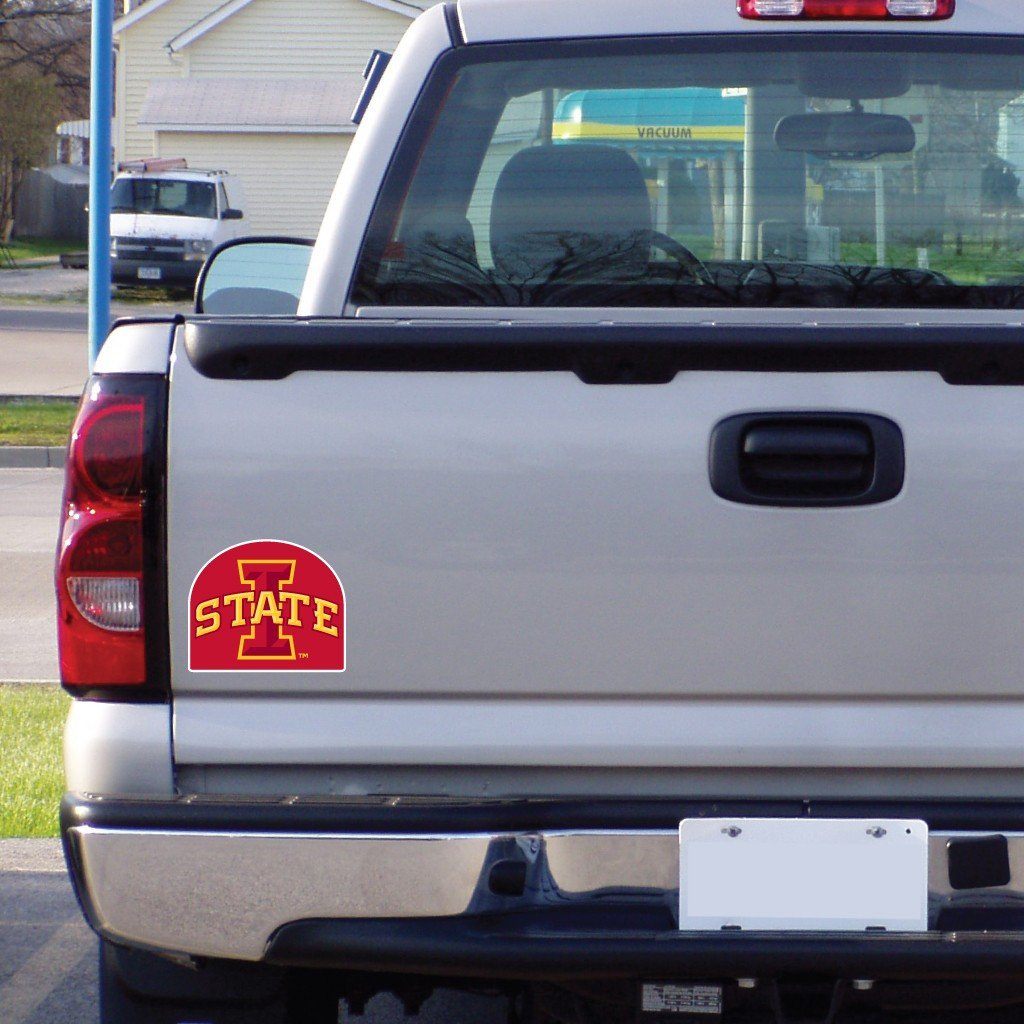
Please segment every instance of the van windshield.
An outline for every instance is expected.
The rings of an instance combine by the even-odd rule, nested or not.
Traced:
[[[125,213],[167,215],[213,219],[217,216],[215,189],[213,183],[178,179],[129,177],[116,179],[112,188],[111,204],[113,213]]]
[[[455,51],[437,64],[391,165],[365,241],[351,299],[364,306],[718,306],[1024,308],[1024,45],[1020,40],[903,34],[776,34],[757,36],[476,46]]]

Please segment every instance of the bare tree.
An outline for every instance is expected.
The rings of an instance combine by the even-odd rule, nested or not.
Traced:
[[[84,117],[88,109],[90,18],[90,0],[0,0],[0,241],[6,241],[12,231],[15,199],[28,170],[46,157],[52,143],[54,130],[60,118]]]
[[[53,79],[60,91],[61,113],[66,117],[85,117],[88,105],[89,67],[90,0],[0,0],[0,76],[16,72],[34,73]]]

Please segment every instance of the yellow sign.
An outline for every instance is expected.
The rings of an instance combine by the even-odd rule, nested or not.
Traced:
[[[745,136],[744,126],[629,125],[588,122],[580,123],[563,121],[553,123],[553,137],[560,140],[601,139],[618,139],[639,142],[666,141],[698,141],[743,143]]]

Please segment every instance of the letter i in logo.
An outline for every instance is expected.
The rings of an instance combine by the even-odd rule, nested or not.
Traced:
[[[281,592],[294,582],[296,561],[283,561],[239,559],[237,563],[240,582],[252,590],[253,608],[251,616],[252,630],[239,640],[238,660],[257,660],[268,659],[296,661],[295,639],[283,631]]]

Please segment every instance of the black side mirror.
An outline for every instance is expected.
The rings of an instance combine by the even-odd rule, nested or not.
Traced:
[[[239,220],[244,219],[244,213],[242,210],[234,208],[225,208],[221,214],[221,220]]]

